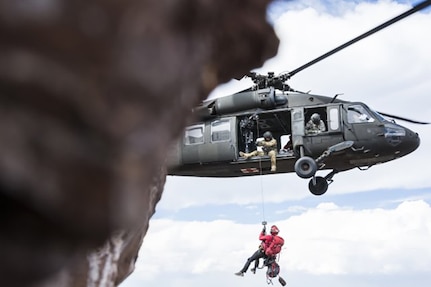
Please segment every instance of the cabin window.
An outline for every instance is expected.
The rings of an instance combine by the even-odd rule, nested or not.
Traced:
[[[347,115],[349,124],[350,123],[357,123],[372,122],[375,120],[374,119],[365,108],[361,105],[352,105],[348,107],[348,111]]]
[[[230,126],[230,121],[229,119],[226,119],[222,120],[217,120],[212,122],[211,125],[211,141],[214,142],[226,141],[230,140],[231,129]]]
[[[187,145],[200,144],[204,142],[204,126],[202,123],[201,125],[197,125],[191,126],[186,128],[185,133],[185,137],[184,141],[185,145]]]
[[[330,108],[329,111],[329,122],[328,120],[330,130],[331,130],[335,131],[339,129],[339,112],[338,107],[334,107],[336,108]]]

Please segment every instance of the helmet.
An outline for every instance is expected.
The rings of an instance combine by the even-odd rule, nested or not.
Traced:
[[[319,124],[321,119],[319,114],[318,113],[314,113],[313,115],[312,113],[311,119],[313,123],[317,125]]]
[[[273,137],[271,132],[270,131],[266,131],[263,135],[264,139],[267,140],[271,140]]]
[[[279,232],[279,230],[277,226],[275,225],[271,226],[270,234],[271,233],[273,235],[277,235]]]

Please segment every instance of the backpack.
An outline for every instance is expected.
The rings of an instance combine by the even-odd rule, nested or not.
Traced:
[[[268,278],[273,278],[277,277],[280,271],[280,268],[278,264],[274,261],[272,263],[268,265],[267,271],[266,273]]]
[[[272,284],[272,279],[278,276],[278,280],[279,282],[282,286],[286,286],[287,283],[286,282],[281,276],[279,276],[280,271],[280,267],[276,261],[276,257],[274,255],[273,257],[267,258],[266,258],[264,262],[264,266],[267,266],[267,270],[266,274],[267,278],[267,282],[268,284]]]
[[[274,236],[273,241],[270,246],[267,250],[266,253],[271,256],[275,255],[281,252],[282,247],[284,244],[284,240],[282,237],[278,236]]]

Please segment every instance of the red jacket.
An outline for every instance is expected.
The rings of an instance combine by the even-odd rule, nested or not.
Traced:
[[[281,237],[277,235],[267,235],[263,232],[261,232],[259,238],[262,242],[261,248],[264,250],[266,255],[268,256],[272,256],[278,254],[281,250],[281,248],[284,244],[284,239]]]
[[[265,251],[266,249],[271,243],[273,239],[273,236],[271,235],[267,235],[262,231],[259,236],[259,240],[261,240],[262,241],[261,246],[262,250],[264,250]]]

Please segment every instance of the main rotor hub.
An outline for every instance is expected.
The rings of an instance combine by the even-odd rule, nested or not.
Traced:
[[[256,72],[251,72],[248,76],[250,77],[255,85],[254,90],[262,89],[270,87],[274,87],[276,89],[283,91],[290,91],[292,90],[289,85],[285,83],[290,77],[289,73],[282,74],[278,76],[275,76],[274,72],[268,72],[268,74],[267,75],[263,75],[255,73]]]

